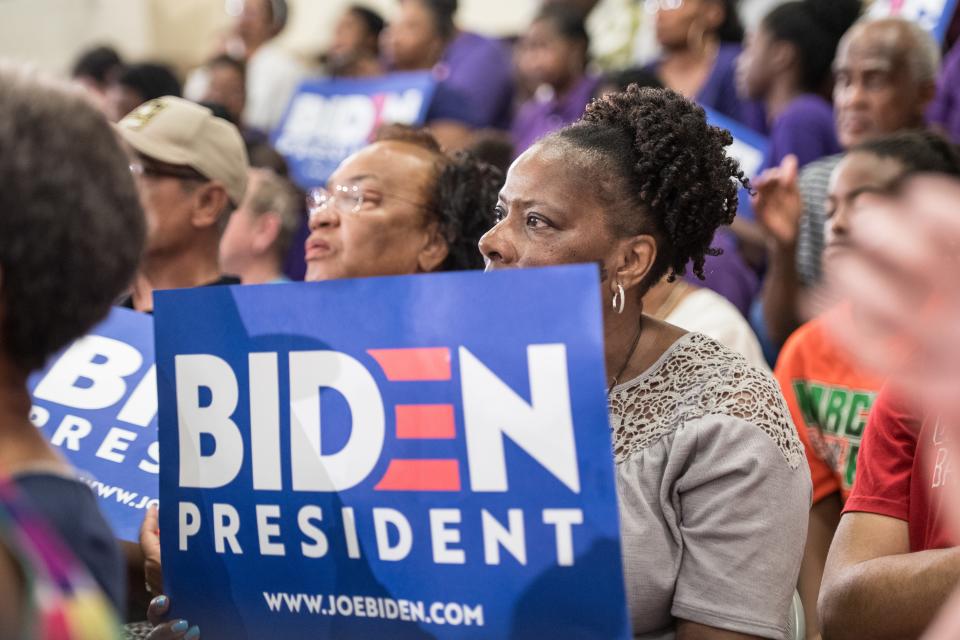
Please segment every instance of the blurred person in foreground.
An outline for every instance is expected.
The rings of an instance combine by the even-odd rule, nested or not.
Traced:
[[[251,169],[248,174],[247,190],[243,201],[231,216],[220,242],[220,264],[223,271],[238,276],[243,284],[281,283],[290,281],[283,273],[282,268],[293,238],[300,227],[301,217],[301,202],[299,192],[285,179],[268,169]]]
[[[889,374],[901,396],[911,398],[919,411],[941,418],[937,453],[947,465],[951,456],[956,456],[960,418],[960,312],[960,280],[956,277],[960,252],[960,180],[921,175],[906,182],[898,198],[873,200],[873,224],[854,233],[852,240],[858,250],[844,258],[830,284],[835,294],[854,301],[860,312],[860,322],[856,331],[843,324],[833,327],[863,361]],[[926,582],[936,595],[919,607],[930,618],[956,584],[957,553],[952,550],[927,553],[931,572],[940,567],[941,580],[935,575]],[[923,636],[924,640],[952,640],[960,635],[960,591],[940,611],[935,622]],[[943,526],[951,528],[954,541],[960,531],[960,498],[955,481],[942,475],[947,466],[940,466],[939,484],[948,479],[946,491],[942,491]],[[927,481],[937,483],[937,467]],[[889,346],[878,350],[878,344]]]
[[[867,417],[883,384],[883,375],[860,363],[844,342],[836,340],[830,329],[834,323],[845,322],[855,329],[859,323],[858,308],[842,302],[799,328],[788,340],[780,353],[775,372],[806,450],[814,486],[814,498],[799,586],[806,616],[808,636],[820,632],[816,615],[817,600],[828,549],[853,486]],[[849,245],[853,230],[871,225],[872,211],[862,203],[877,194],[892,194],[903,181],[916,174],[927,173],[960,176],[960,155],[943,137],[927,132],[905,132],[869,141],[851,149],[834,171],[830,181],[826,227],[825,274],[832,275],[838,260],[857,249]],[[849,511],[858,507],[855,497],[847,506]],[[798,200],[788,206],[802,207]],[[761,200],[761,207],[771,205]]]
[[[843,148],[848,149],[874,138],[905,130],[925,128],[924,113],[935,93],[935,82],[940,58],[938,48],[928,31],[904,19],[861,19],[841,39],[834,64],[833,100],[838,139]],[[771,341],[778,347],[808,316],[802,312],[802,298],[821,279],[825,209],[829,177],[843,155],[833,155],[810,164],[797,173],[794,159],[786,158],[780,167],[755,182],[759,192],[776,198],[801,199],[799,218],[757,214],[757,219],[767,235],[767,269],[762,296],[764,324]]]
[[[2,637],[79,638],[115,637],[109,619],[124,609],[126,590],[122,554],[89,486],[30,420],[32,401],[27,385],[28,375],[43,368],[50,357],[84,334],[107,315],[113,301],[129,285],[143,247],[146,224],[124,153],[105,119],[79,91],[15,68],[0,65],[0,181],[5,186],[0,192],[0,513],[0,628],[10,630],[7,607],[14,607],[14,631]]]

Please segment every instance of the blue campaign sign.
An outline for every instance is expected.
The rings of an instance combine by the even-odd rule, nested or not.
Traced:
[[[729,130],[735,141],[728,149],[728,154],[738,161],[742,170],[748,178],[752,179],[759,174],[766,158],[769,143],[766,137],[739,123],[709,108],[705,108],[709,124]],[[750,195],[748,191],[741,187],[739,191],[739,215],[752,220],[754,216],[750,201]]]
[[[157,440],[157,402],[154,361],[153,320],[150,316],[116,307],[107,319],[88,334],[52,358],[44,370],[31,376],[28,382],[33,401],[31,419],[58,451],[65,455],[98,497],[102,510],[120,540],[136,541],[145,509],[157,503],[159,447]]]
[[[435,90],[435,80],[430,72],[398,73],[367,79],[310,80],[302,84],[294,95],[280,124],[272,137],[273,146],[287,159],[293,179],[300,187],[307,189],[324,184],[342,160],[367,145],[378,127],[386,123],[416,125],[423,124]]]
[[[899,16],[916,22],[932,33],[941,45],[945,42],[950,23],[956,11],[958,0],[875,0],[870,6],[868,13],[871,17]]]
[[[266,638],[533,638],[630,639],[625,599],[604,370],[598,273],[593,265],[524,271],[442,274],[255,287],[208,288],[155,294],[161,436],[161,534],[165,578],[175,615],[200,625],[205,639]]]
[[[708,122],[712,125],[729,130],[735,141],[728,149],[728,154],[737,160],[748,178],[753,178],[758,174],[764,162],[769,144],[767,138],[746,126],[711,109],[705,108]]]

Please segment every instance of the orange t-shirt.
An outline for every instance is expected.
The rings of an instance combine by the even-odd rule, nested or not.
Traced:
[[[775,376],[780,384],[792,417],[805,448],[813,482],[813,499],[815,503],[838,491],[845,502],[853,485],[858,451],[869,412],[884,380],[863,370],[848,351],[836,342],[828,327],[828,316],[821,316],[805,324],[790,336],[780,353],[775,370]],[[849,311],[846,307],[829,312],[831,319],[850,321]]]

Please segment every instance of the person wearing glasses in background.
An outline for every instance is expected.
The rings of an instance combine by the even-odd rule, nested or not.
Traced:
[[[312,189],[308,198],[311,232],[306,244],[306,281],[475,269],[483,268],[483,260],[477,249],[478,240],[493,224],[493,211],[503,178],[500,171],[465,154],[445,155],[428,132],[393,125],[381,131],[374,143],[346,159],[332,175],[326,188]]]
[[[142,105],[123,118],[116,126],[121,138],[133,152],[130,168],[133,173],[148,222],[147,245],[130,293],[120,304],[138,311],[149,312],[153,310],[153,291],[220,284],[240,284],[239,279],[222,275],[218,260],[220,240],[232,212],[243,200],[247,182],[248,162],[244,143],[236,127],[223,119],[215,117],[209,109],[176,97],[166,96]]]

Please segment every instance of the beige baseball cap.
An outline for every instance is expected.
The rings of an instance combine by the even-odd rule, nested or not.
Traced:
[[[210,179],[221,183],[235,206],[242,202],[246,186],[249,163],[244,142],[237,128],[229,122],[214,115],[210,109],[184,99],[172,96],[165,96],[144,103],[125,116],[117,125],[120,135],[136,151],[150,158],[170,164],[188,166]]]

